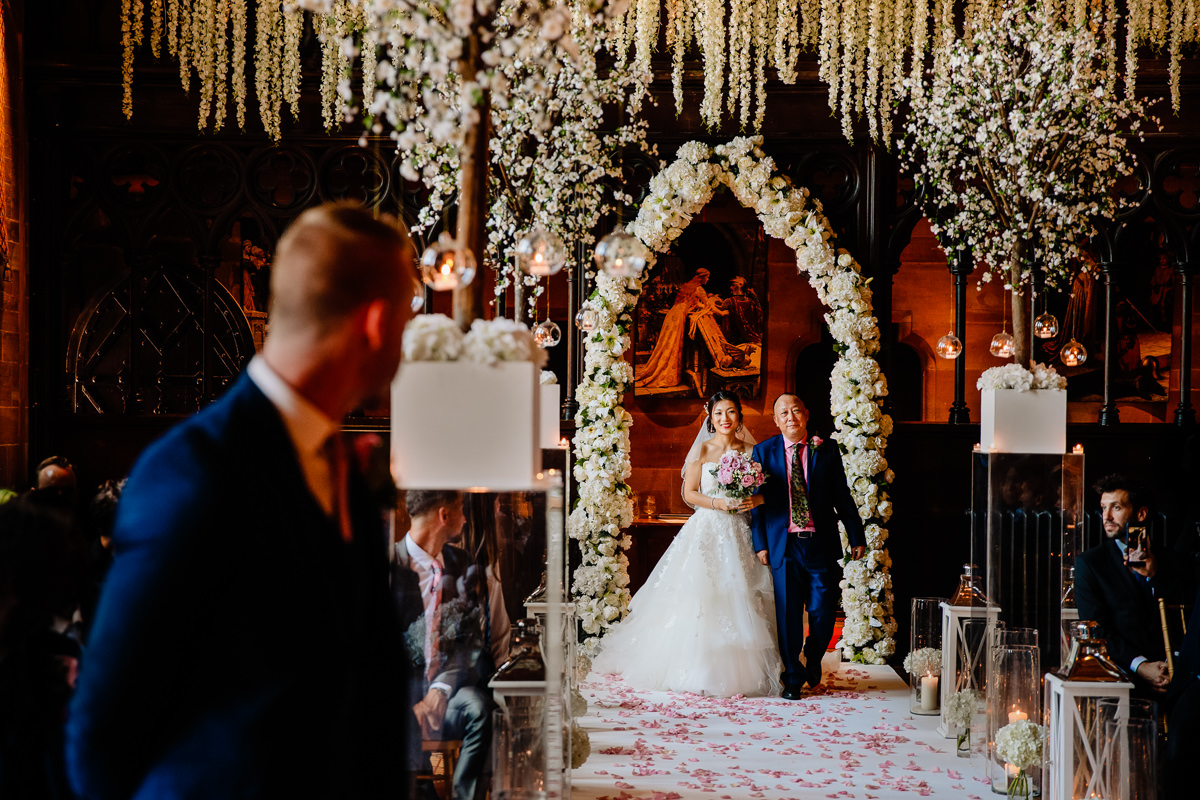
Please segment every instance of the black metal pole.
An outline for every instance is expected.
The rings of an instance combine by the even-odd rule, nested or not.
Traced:
[[[1111,262],[1101,262],[1099,266],[1104,276],[1105,293],[1104,304],[1105,322],[1103,384],[1103,403],[1099,413],[1099,424],[1103,426],[1112,426],[1119,423],[1119,412],[1112,396],[1112,385],[1114,362],[1115,318],[1113,302],[1115,264]]]
[[[1179,265],[1181,305],[1180,378],[1180,389],[1179,402],[1175,410],[1175,424],[1183,428],[1195,424],[1195,412],[1190,400],[1190,387],[1192,320],[1192,289],[1190,279],[1194,269],[1190,263]]]
[[[965,373],[966,309],[967,279],[973,270],[973,263],[969,253],[965,250],[957,252],[949,269],[954,277],[955,299],[955,335],[964,345],[964,351],[954,362],[954,400],[950,406],[949,424],[971,424],[969,409],[965,401]]]

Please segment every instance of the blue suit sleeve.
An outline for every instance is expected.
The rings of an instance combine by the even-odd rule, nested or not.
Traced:
[[[81,798],[131,797],[168,746],[166,716],[178,707],[188,684],[182,673],[193,659],[186,643],[197,633],[188,626],[195,619],[189,611],[214,589],[204,584],[195,545],[210,519],[209,508],[218,501],[194,460],[158,447],[132,473],[119,506],[114,529],[115,559],[110,570],[71,707],[66,732],[67,767],[72,783]]]
[[[752,542],[755,553],[767,550],[766,521],[767,512],[764,504],[753,509],[751,513],[751,524]],[[766,468],[761,443],[755,445],[752,452],[752,460],[762,465],[765,473]],[[760,491],[766,491],[765,484]]]
[[[850,546],[866,546],[865,534],[859,510],[849,489],[839,447],[835,446],[831,448],[834,457],[831,461],[831,467],[834,473],[832,477],[834,489],[833,503],[837,511],[840,520],[846,529]]]

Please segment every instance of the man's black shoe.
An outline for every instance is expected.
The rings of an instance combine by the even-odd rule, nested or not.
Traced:
[[[802,687],[794,684],[789,684],[784,689],[781,695],[782,699],[789,700],[797,700],[801,698]]]

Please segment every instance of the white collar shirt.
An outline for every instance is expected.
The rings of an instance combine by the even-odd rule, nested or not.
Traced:
[[[331,466],[327,455],[326,444],[330,436],[338,433],[340,426],[302,396],[271,368],[261,356],[254,356],[247,367],[248,377],[273,405],[280,415],[295,449],[300,466],[308,487],[327,515],[333,513],[335,499]]]

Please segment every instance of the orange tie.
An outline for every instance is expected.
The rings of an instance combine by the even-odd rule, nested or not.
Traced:
[[[340,432],[331,435],[326,442],[326,453],[330,467],[330,479],[333,492],[331,516],[338,526],[344,540],[349,543],[353,537],[349,511],[347,471],[347,458]]]

